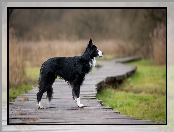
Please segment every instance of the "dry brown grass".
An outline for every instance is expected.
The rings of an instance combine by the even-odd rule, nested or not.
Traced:
[[[165,65],[166,63],[166,26],[163,24],[158,24],[156,29],[154,31],[152,35],[150,35],[153,48],[153,56],[154,64],[159,65]]]
[[[14,86],[19,85],[25,82],[26,78],[25,72],[26,68],[26,66],[29,67],[40,67],[44,61],[45,61],[50,58],[55,57],[66,56],[64,57],[73,56],[78,56],[82,55],[85,50],[86,47],[89,40],[76,40],[69,41],[65,39],[59,40],[51,40],[53,41],[46,40],[35,42],[37,41],[20,41],[20,42],[15,39],[15,37],[10,37],[10,58],[9,62],[10,66],[10,86]],[[98,48],[104,52],[104,57],[109,56],[115,57],[132,56],[138,56],[142,57],[149,53],[146,52],[146,48],[141,46],[140,50],[137,50],[140,45],[133,43],[115,40],[108,40],[98,41],[93,40],[93,42]],[[153,44],[154,48],[154,60],[155,64],[158,64],[165,63],[165,59],[166,52],[164,42],[164,38],[159,35],[163,35],[164,29],[162,30],[159,26],[154,32],[152,39]]]
[[[9,42],[9,83],[10,87],[14,86],[18,86],[24,83],[26,78],[25,74],[25,70],[24,70],[25,68],[23,54],[23,49],[19,44],[18,46],[17,41],[14,37],[10,37]]]
[[[41,66],[41,64],[49,58],[59,56],[59,57],[62,56],[68,57],[69,56],[77,56],[82,55],[85,50],[86,47],[89,40],[77,40],[73,41],[61,40],[56,40],[52,41],[41,41],[35,42],[29,41],[31,42],[24,41],[19,43],[19,45],[23,48],[24,52],[24,54],[23,55],[27,64],[27,66]],[[114,40],[96,41],[94,39],[94,43],[98,48],[99,49],[103,51],[105,56],[113,56],[117,57],[121,56],[125,56],[132,46],[123,46],[124,44],[123,42]],[[122,46],[122,47],[120,46],[121,44]]]
[[[9,45],[10,56],[9,61],[10,67],[9,71],[10,75],[10,86],[18,86],[24,83],[26,79],[26,75],[25,73],[26,67],[40,67],[44,61],[45,61],[50,58],[55,57],[65,56],[66,57],[71,56],[79,56],[83,54],[87,45],[89,40],[78,40],[68,41],[64,39],[60,40],[48,41],[45,40],[36,42],[34,41],[20,41],[20,42],[14,37],[10,37],[10,47]],[[115,57],[126,56],[133,48],[131,44],[127,45],[124,42],[120,41],[113,40],[97,41],[93,40],[93,42],[98,48],[104,52],[104,56],[113,56]]]
[[[56,41],[49,41],[29,42],[20,42],[20,44],[23,48],[25,52],[24,56],[26,60],[28,66],[41,66],[42,63],[48,59],[54,57],[59,56],[63,56],[67,57],[70,56],[81,55],[83,53],[83,49],[84,51],[86,44],[85,46],[84,42],[78,41],[74,42],[62,41],[54,40]]]

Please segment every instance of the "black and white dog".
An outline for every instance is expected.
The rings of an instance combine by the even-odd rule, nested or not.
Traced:
[[[91,38],[88,44],[84,53],[82,56],[68,57],[57,57],[51,58],[44,62],[41,67],[40,71],[40,75],[38,80],[38,84],[39,92],[38,91],[37,96],[38,108],[41,109],[44,107],[41,104],[41,99],[44,92],[47,92],[47,97],[49,102],[50,102],[52,98],[53,90],[52,85],[57,77],[58,76],[68,82],[72,88],[72,95],[74,99],[77,103],[78,107],[83,107],[84,105],[80,103],[80,87],[82,84],[85,78],[85,75],[90,72],[95,65],[96,62],[95,57],[101,57],[103,56],[103,52],[97,49],[98,48],[94,45],[93,44]]]

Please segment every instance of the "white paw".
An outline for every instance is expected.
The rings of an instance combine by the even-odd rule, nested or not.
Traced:
[[[39,102],[38,107],[38,109],[44,109],[44,108],[41,104],[41,102]]]
[[[78,107],[83,107],[84,105],[80,103],[80,98],[76,98],[78,99],[75,99],[76,103],[77,103]]]
[[[44,109],[44,107],[42,106],[38,106],[38,109]]]
[[[78,107],[84,107],[84,105],[82,104],[78,104]]]

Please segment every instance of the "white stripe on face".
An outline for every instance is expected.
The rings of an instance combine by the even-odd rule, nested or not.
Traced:
[[[98,51],[99,58],[100,57],[104,56],[103,55],[102,51],[101,51],[97,49]]]

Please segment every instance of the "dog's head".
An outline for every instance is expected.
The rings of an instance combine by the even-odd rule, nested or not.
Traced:
[[[102,57],[103,56],[103,52],[97,49],[97,47],[92,43],[92,39],[91,38],[87,47],[87,51],[89,52],[91,58],[98,57]]]

